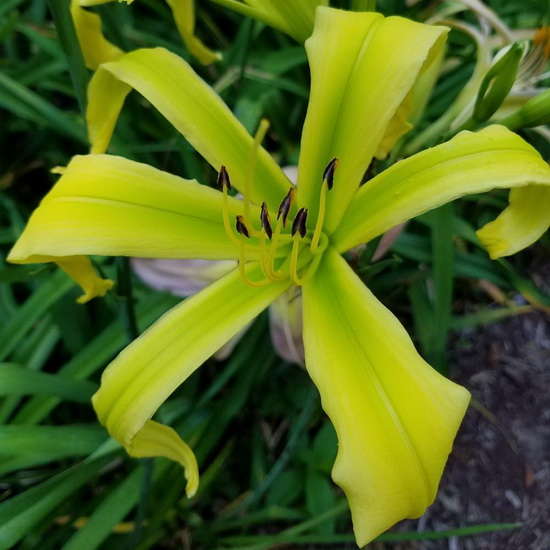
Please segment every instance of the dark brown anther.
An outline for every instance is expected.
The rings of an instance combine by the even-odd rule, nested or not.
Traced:
[[[285,196],[280,204],[277,215],[277,220],[282,217],[283,227],[286,225],[287,218],[289,214],[292,204],[295,192],[295,188],[291,187],[288,192]]]
[[[250,236],[249,231],[244,221],[244,220],[243,216],[239,215],[237,216],[236,217],[236,229],[238,233],[246,237],[247,239]]]
[[[223,191],[225,187],[229,192],[231,189],[231,185],[228,173],[224,165],[223,167],[223,164],[220,168],[218,175],[217,181],[217,185],[219,189]]]
[[[269,239],[273,238],[272,237],[272,229],[269,217],[268,207],[264,201],[261,206],[261,211],[260,218],[261,224],[265,232]]]
[[[323,181],[327,180],[327,185],[329,190],[331,190],[334,184],[334,173],[336,168],[338,164],[338,158],[333,158],[328,164],[325,169],[323,173]]]
[[[307,232],[306,221],[308,212],[306,208],[300,208],[297,213],[292,225],[291,234],[293,236],[298,232],[303,239]]]

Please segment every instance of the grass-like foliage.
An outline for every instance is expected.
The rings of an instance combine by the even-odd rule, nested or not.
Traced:
[[[4,261],[31,213],[58,177],[49,170],[66,165],[71,156],[87,152],[88,144],[83,113],[89,76],[71,23],[67,0],[1,0],[0,15],[0,548],[63,550],[178,548],[198,549],[352,548],[354,543],[347,503],[329,477],[337,447],[336,435],[304,370],[279,358],[270,343],[267,313],[261,314],[226,360],[209,359],[158,411],[158,420],[174,427],[193,448],[201,465],[201,485],[195,497],[186,500],[181,467],[164,459],[131,460],[98,423],[89,400],[98,387],[101,372],[136,332],[141,332],[178,301],[177,297],[150,289],[129,271],[125,260],[94,258],[95,266],[119,284],[104,298],[77,305],[78,290],[65,274],[49,265],[14,266]],[[497,190],[489,194],[469,196],[411,220],[381,259],[374,256],[378,240],[347,259],[372,291],[401,318],[424,356],[441,371],[449,370],[448,341],[451,333],[550,305],[550,300],[529,279],[527,267],[534,257],[550,251],[548,234],[530,249],[506,260],[491,261],[474,232],[507,206],[507,193]],[[180,38],[168,5],[157,0],[138,0],[132,6],[116,3],[90,8],[102,17],[106,37],[124,50],[161,45],[187,59],[223,99],[252,134],[264,116],[272,125],[265,144],[281,165],[297,165],[302,125],[308,101],[309,73],[304,48],[291,37],[256,20],[227,10],[220,1],[198,1],[196,33],[210,49],[223,53],[221,61],[205,66],[195,61]],[[136,93],[127,99],[110,151],[178,175],[214,185],[216,175],[181,136]],[[478,53],[471,37],[457,26],[451,31],[445,63],[422,119],[388,159],[372,163],[372,176],[408,153],[449,138],[449,128],[431,131],[470,79]],[[425,21],[446,8],[451,19],[475,27],[480,24],[472,10],[453,11],[459,2],[378,0],[379,12]],[[490,0],[490,8],[512,30],[541,28],[547,16],[545,0]],[[516,524],[462,525],[442,532],[398,530],[380,536],[380,548],[390,548],[394,542],[445,539],[515,528]],[[550,152],[547,136],[526,128],[519,133],[548,159]],[[332,2],[346,8],[369,9],[371,2]],[[508,298],[520,292],[528,304],[517,305]],[[459,303],[476,303],[476,309],[464,313]],[[550,85],[549,79],[538,81],[539,88]]]

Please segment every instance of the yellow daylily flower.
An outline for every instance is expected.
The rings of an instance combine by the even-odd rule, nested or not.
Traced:
[[[318,6],[325,6],[329,5],[329,0],[212,0],[213,2],[249,17],[257,19],[289,35],[299,42],[304,42],[311,34],[313,30],[315,11]]]
[[[90,69],[95,70],[102,63],[116,59],[125,53],[105,38],[102,31],[100,16],[84,8],[112,2],[116,0],[71,0],[71,13],[76,32],[86,65]],[[195,26],[195,9],[194,0],[165,0],[172,11],[177,28],[188,51],[192,55],[203,64],[210,64],[220,59],[222,55],[207,48],[194,34]],[[117,0],[130,4],[134,0]]]
[[[407,131],[412,99],[427,70],[440,59],[447,29],[367,12],[359,13],[319,7],[313,34],[306,44],[312,77],[310,99],[302,136],[297,190],[260,144],[265,124],[253,139],[209,86],[180,58],[161,48],[137,50],[101,66],[90,84],[88,118],[93,154],[75,158],[32,216],[8,258],[15,263],[51,262],[88,254],[161,258],[237,259],[239,266],[166,314],[123,351],[106,369],[93,403],[101,422],[132,456],[166,456],[185,466],[189,495],[197,489],[197,467],[189,449],[176,432],[151,420],[158,407],[196,368],[271,303],[294,285],[302,286],[305,365],[320,392],[323,406],[337,430],[339,449],[332,476],[349,500],[357,543],[363,545],[401,519],[420,516],[434,499],[444,465],[469,401],[468,391],[441,376],[421,358],[399,321],[368,290],[340,254],[411,218],[462,195],[502,188],[549,189],[550,169],[536,150],[507,128],[495,125],[476,133],[464,130],[448,142],[398,162],[360,187],[361,179],[372,158]],[[130,160],[105,154],[123,102],[130,89],[136,89],[172,123],[219,173],[219,191]],[[524,225],[508,232],[513,243],[523,247],[534,238]],[[243,201],[227,195],[231,184],[243,194]]]

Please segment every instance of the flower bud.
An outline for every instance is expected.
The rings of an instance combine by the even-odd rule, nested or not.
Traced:
[[[550,124],[550,88],[525,103],[522,107],[499,122],[512,130],[516,130],[522,128],[527,128]]]
[[[519,43],[514,43],[508,50],[489,70],[486,74],[481,84],[476,101],[472,118],[475,122],[480,123],[487,121],[498,109],[510,91],[515,81],[518,69],[523,53],[523,46]]]

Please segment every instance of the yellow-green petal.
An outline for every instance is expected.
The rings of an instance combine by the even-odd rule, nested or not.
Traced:
[[[360,184],[365,171],[375,154],[385,154],[410,127],[409,119],[419,101],[415,88],[416,81],[439,60],[447,32],[446,28],[421,24],[398,17],[384,18],[381,14],[370,12],[350,12],[321,7],[317,9],[314,32],[306,43],[311,72],[311,88],[309,105],[301,141],[298,187],[298,203],[309,208],[311,223],[314,223],[323,171],[333,156],[340,160],[335,176],[334,186],[327,199],[326,230],[334,230]]]
[[[291,36],[300,43],[310,36],[313,28],[315,10],[317,6],[324,6],[328,5],[328,0],[212,0],[216,3],[249,17],[255,18]]]
[[[343,251],[370,240],[391,228],[415,216],[467,194],[484,192],[495,188],[522,187],[531,184],[550,185],[550,168],[535,149],[514,133],[502,126],[494,125],[477,132],[463,131],[447,142],[419,153],[395,164],[362,186],[356,194],[342,222],[333,236],[333,241],[338,250]]]
[[[86,66],[90,69],[95,70],[101,63],[115,59],[123,54],[123,51],[106,39],[102,33],[101,20],[98,15],[87,10],[82,7],[83,3],[81,0],[71,0],[71,13],[81,50],[85,60]]]
[[[84,294],[77,299],[77,303],[85,303],[94,298],[104,296],[113,286],[113,281],[100,277],[87,257],[83,256],[69,256],[55,259],[55,263],[66,273],[84,290]]]
[[[529,246],[541,237],[550,226],[550,188],[544,186],[530,185],[526,187],[513,189],[510,192],[510,204],[495,220],[487,224],[477,232],[479,238],[493,259],[513,254]]]
[[[221,55],[205,46],[194,34],[195,26],[195,4],[194,0],[166,0],[171,9],[179,32],[189,53],[199,60],[202,64],[210,64],[222,58]]]
[[[112,2],[115,0],[71,0],[71,11],[79,40],[87,65],[90,69],[95,70],[99,64],[119,57],[123,52],[105,38],[101,30],[101,21],[98,15],[81,8],[85,6],[93,6]],[[189,53],[205,65],[221,59],[221,55],[205,46],[194,34],[195,26],[195,9],[194,0],[165,0],[172,11],[175,22],[181,37]],[[129,5],[133,0],[123,0]]]
[[[189,258],[222,259],[238,257],[238,247],[225,233],[222,215],[222,194],[215,190],[161,171],[150,166],[115,156],[103,155],[74,156],[59,180],[32,215],[24,231],[9,254],[8,260],[17,263],[36,263],[56,261],[84,288],[86,295],[100,295],[105,285],[93,280],[92,273],[81,260],[69,262],[71,257],[89,255],[135,256],[161,258]],[[229,210],[232,218],[242,212],[242,201],[229,197]],[[253,214],[260,216],[255,208]]]
[[[152,454],[151,439],[157,440],[161,437],[156,427],[147,424],[157,409],[181,383],[185,381],[201,364],[288,288],[290,281],[281,281],[261,287],[250,287],[243,282],[237,269],[174,308],[173,308],[117,356],[103,374],[100,388],[93,398],[93,404],[99,418],[111,435],[123,445],[132,455],[144,456],[144,446],[148,444],[148,451]],[[163,451],[159,445],[159,455],[173,458],[176,454],[185,465],[186,451],[181,441],[171,437],[171,441]],[[261,271],[255,263],[248,266],[248,276],[253,279],[261,279]],[[152,428],[157,431],[151,436]]]
[[[87,119],[92,152],[100,153],[106,150],[126,95],[133,88],[151,102],[216,170],[225,165],[231,178],[232,184],[241,191],[250,188],[250,199],[260,205],[263,200],[275,209],[288,190],[290,183],[277,164],[263,148],[259,147],[254,179],[247,184],[254,140],[221,99],[193,70],[189,64],[176,55],[162,48],[134,50],[113,62],[102,64],[91,81],[88,91],[88,104]]]
[[[446,379],[429,366],[417,353],[411,340],[397,319],[372,295],[339,254],[330,248],[314,277],[303,285],[304,317],[304,338],[307,369],[321,394],[322,405],[335,427],[338,438],[338,453],[332,472],[333,479],[344,491],[350,505],[357,543],[362,546],[402,519],[419,517],[434,500],[445,463],[450,452],[455,435],[467,408],[470,396],[466,389]]]
[[[187,481],[186,488],[186,493],[189,498],[194,497],[199,485],[199,472],[197,462],[194,453],[186,442],[182,440],[174,429],[149,419],[136,434],[127,447],[127,451],[129,455],[137,458],[160,457],[164,457],[179,463],[183,467]]]

